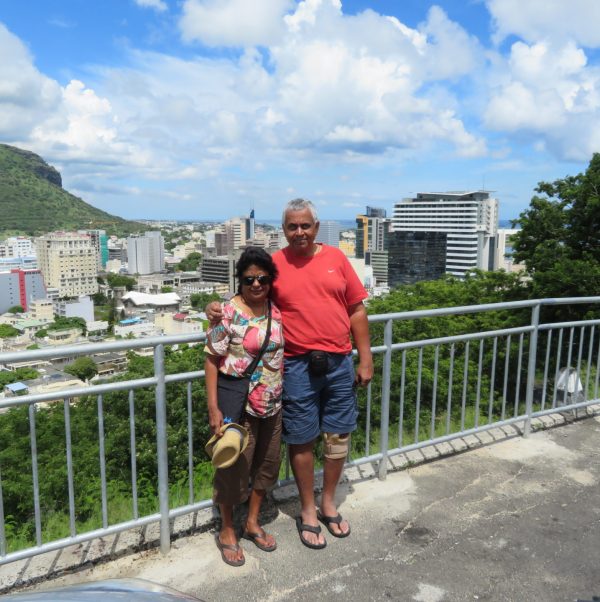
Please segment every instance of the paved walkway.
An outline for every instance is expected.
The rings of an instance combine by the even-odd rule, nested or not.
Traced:
[[[169,556],[163,558],[157,550],[125,554],[117,560],[98,563],[34,584],[38,590],[73,582],[120,577],[141,577],[196,595],[204,601],[288,601],[325,600],[333,602],[394,600],[424,602],[484,601],[545,602],[589,601],[600,593],[600,417],[596,416],[562,426],[534,432],[528,439],[497,433],[470,439],[466,443],[477,448],[435,460],[445,449],[437,448],[423,452],[433,460],[414,464],[410,458],[397,458],[395,464],[408,463],[403,469],[392,472],[384,483],[372,477],[372,468],[348,471],[348,479],[339,488],[340,511],[351,521],[352,533],[346,540],[329,537],[326,550],[312,551],[300,545],[293,521],[299,507],[293,488],[278,491],[266,511],[266,528],[276,536],[280,549],[268,555],[244,541],[247,563],[239,569],[222,564],[210,531],[175,540]],[[41,558],[16,564],[0,569],[0,588],[24,582],[44,565]],[[61,560],[53,560],[54,573]],[[53,573],[47,564],[43,571]]]

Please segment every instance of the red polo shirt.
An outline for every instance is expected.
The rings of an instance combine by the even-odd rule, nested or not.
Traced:
[[[294,255],[288,247],[275,253],[273,259],[278,269],[279,274],[273,286],[273,300],[282,313],[286,356],[300,355],[316,349],[337,353],[349,353],[352,349],[348,308],[365,299],[368,295],[345,255],[337,248],[322,244],[321,251],[309,258],[302,258]]]

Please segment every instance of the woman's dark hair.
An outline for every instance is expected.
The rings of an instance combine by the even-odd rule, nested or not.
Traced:
[[[263,249],[258,247],[248,247],[243,252],[236,265],[236,275],[238,282],[238,294],[241,294],[242,286],[241,282],[243,274],[251,265],[255,265],[265,271],[271,279],[271,284],[277,279],[278,272],[270,254]]]

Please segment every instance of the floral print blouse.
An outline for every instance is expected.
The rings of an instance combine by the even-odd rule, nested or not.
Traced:
[[[256,317],[247,314],[238,301],[239,297],[235,296],[229,301],[223,304],[223,317],[219,324],[209,327],[206,340],[205,352],[211,355],[220,356],[218,366],[220,372],[239,377],[252,362],[262,346],[266,334],[268,315]],[[271,331],[268,345],[251,378],[246,412],[255,417],[268,417],[274,415],[281,408],[281,402],[283,375],[283,348],[284,344],[280,313],[277,307],[271,303],[272,314]]]

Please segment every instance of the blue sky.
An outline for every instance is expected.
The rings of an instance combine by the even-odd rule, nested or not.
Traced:
[[[370,205],[392,209],[395,201],[422,191],[489,189],[500,199],[501,219],[516,218],[528,205],[537,182],[580,173],[600,146],[600,3],[596,0],[451,0],[434,3],[424,0],[105,0],[96,4],[83,0],[1,0],[0,5],[0,141],[37,152],[62,172],[64,187],[96,207],[129,218],[218,219],[247,214],[253,206],[258,219],[277,219],[285,201],[300,196],[314,200],[323,219],[350,219]]]

